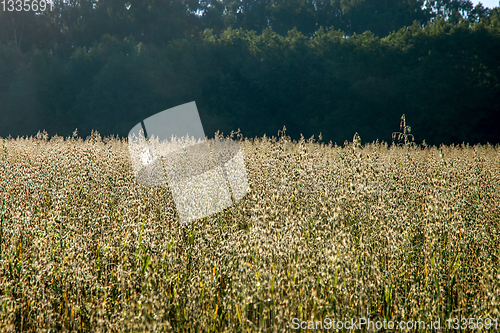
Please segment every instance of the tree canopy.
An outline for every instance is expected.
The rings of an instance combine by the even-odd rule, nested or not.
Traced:
[[[489,9],[461,0],[415,1],[336,0],[328,1],[304,0],[175,0],[171,1],[125,0],[56,0],[52,10],[24,12],[0,11],[0,136],[31,135],[44,128],[51,134],[70,135],[77,127],[81,135],[87,135],[94,129],[105,135],[115,134],[125,136],[133,125],[152,114],[189,101],[196,101],[208,135],[218,130],[226,133],[240,128],[246,136],[274,135],[285,125],[288,133],[294,137],[322,134],[323,140],[341,143],[358,132],[364,141],[381,140],[390,141],[391,133],[398,129],[400,115],[405,113],[417,140],[434,144],[500,142],[500,103],[500,8]]]

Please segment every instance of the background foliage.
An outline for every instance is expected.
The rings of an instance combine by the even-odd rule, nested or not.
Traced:
[[[499,8],[487,9],[462,0],[416,1],[380,1],[246,0],[166,1],[136,0],[64,1],[55,1],[54,10],[41,13],[0,11],[0,136],[33,135],[45,128],[49,134],[70,135],[77,127],[81,135],[86,136],[94,129],[105,135],[114,134],[125,136],[133,125],[152,114],[191,101],[196,101],[208,136],[219,130],[227,133],[238,128],[248,137],[274,134],[285,125],[293,138],[322,134],[323,141],[343,142],[358,131],[366,141],[379,140],[389,141],[402,113],[406,114],[418,141],[435,144],[500,142],[500,16]]]

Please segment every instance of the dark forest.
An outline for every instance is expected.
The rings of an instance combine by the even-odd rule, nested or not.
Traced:
[[[416,1],[335,0],[327,1],[305,0],[181,0],[165,1],[143,0],[55,0],[51,7],[9,12],[9,1],[0,5],[0,137],[28,136],[44,130],[50,135],[70,136],[77,128],[79,136],[86,137],[94,130],[105,136],[112,135],[125,136],[136,123],[158,112],[195,100],[207,135],[220,131],[226,134],[239,128],[245,137],[276,135],[285,125],[287,134],[294,138],[314,136],[324,141],[342,143],[358,132],[363,141],[391,141],[391,133],[398,130],[401,115],[405,114],[416,142],[429,144],[500,143],[500,7],[490,9],[461,0]]]

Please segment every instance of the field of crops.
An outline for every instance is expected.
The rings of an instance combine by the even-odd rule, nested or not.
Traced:
[[[35,138],[0,139],[0,332],[37,331],[115,332],[188,331],[209,332],[292,331],[292,319],[308,321],[330,318],[341,320],[361,317],[382,320],[430,320],[453,318],[500,318],[500,146],[435,147],[348,143],[341,147],[304,140],[293,142],[287,137],[250,139],[238,138],[244,154],[250,189],[244,198],[231,208],[188,225],[180,225],[169,188],[141,186],[134,180],[126,140],[104,138],[96,134],[86,139],[39,136]]]

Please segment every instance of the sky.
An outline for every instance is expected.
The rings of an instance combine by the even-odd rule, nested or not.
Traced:
[[[483,4],[483,7],[494,8],[499,6],[499,0],[481,0],[483,1],[476,0],[472,0],[473,4],[476,5],[480,2]]]

